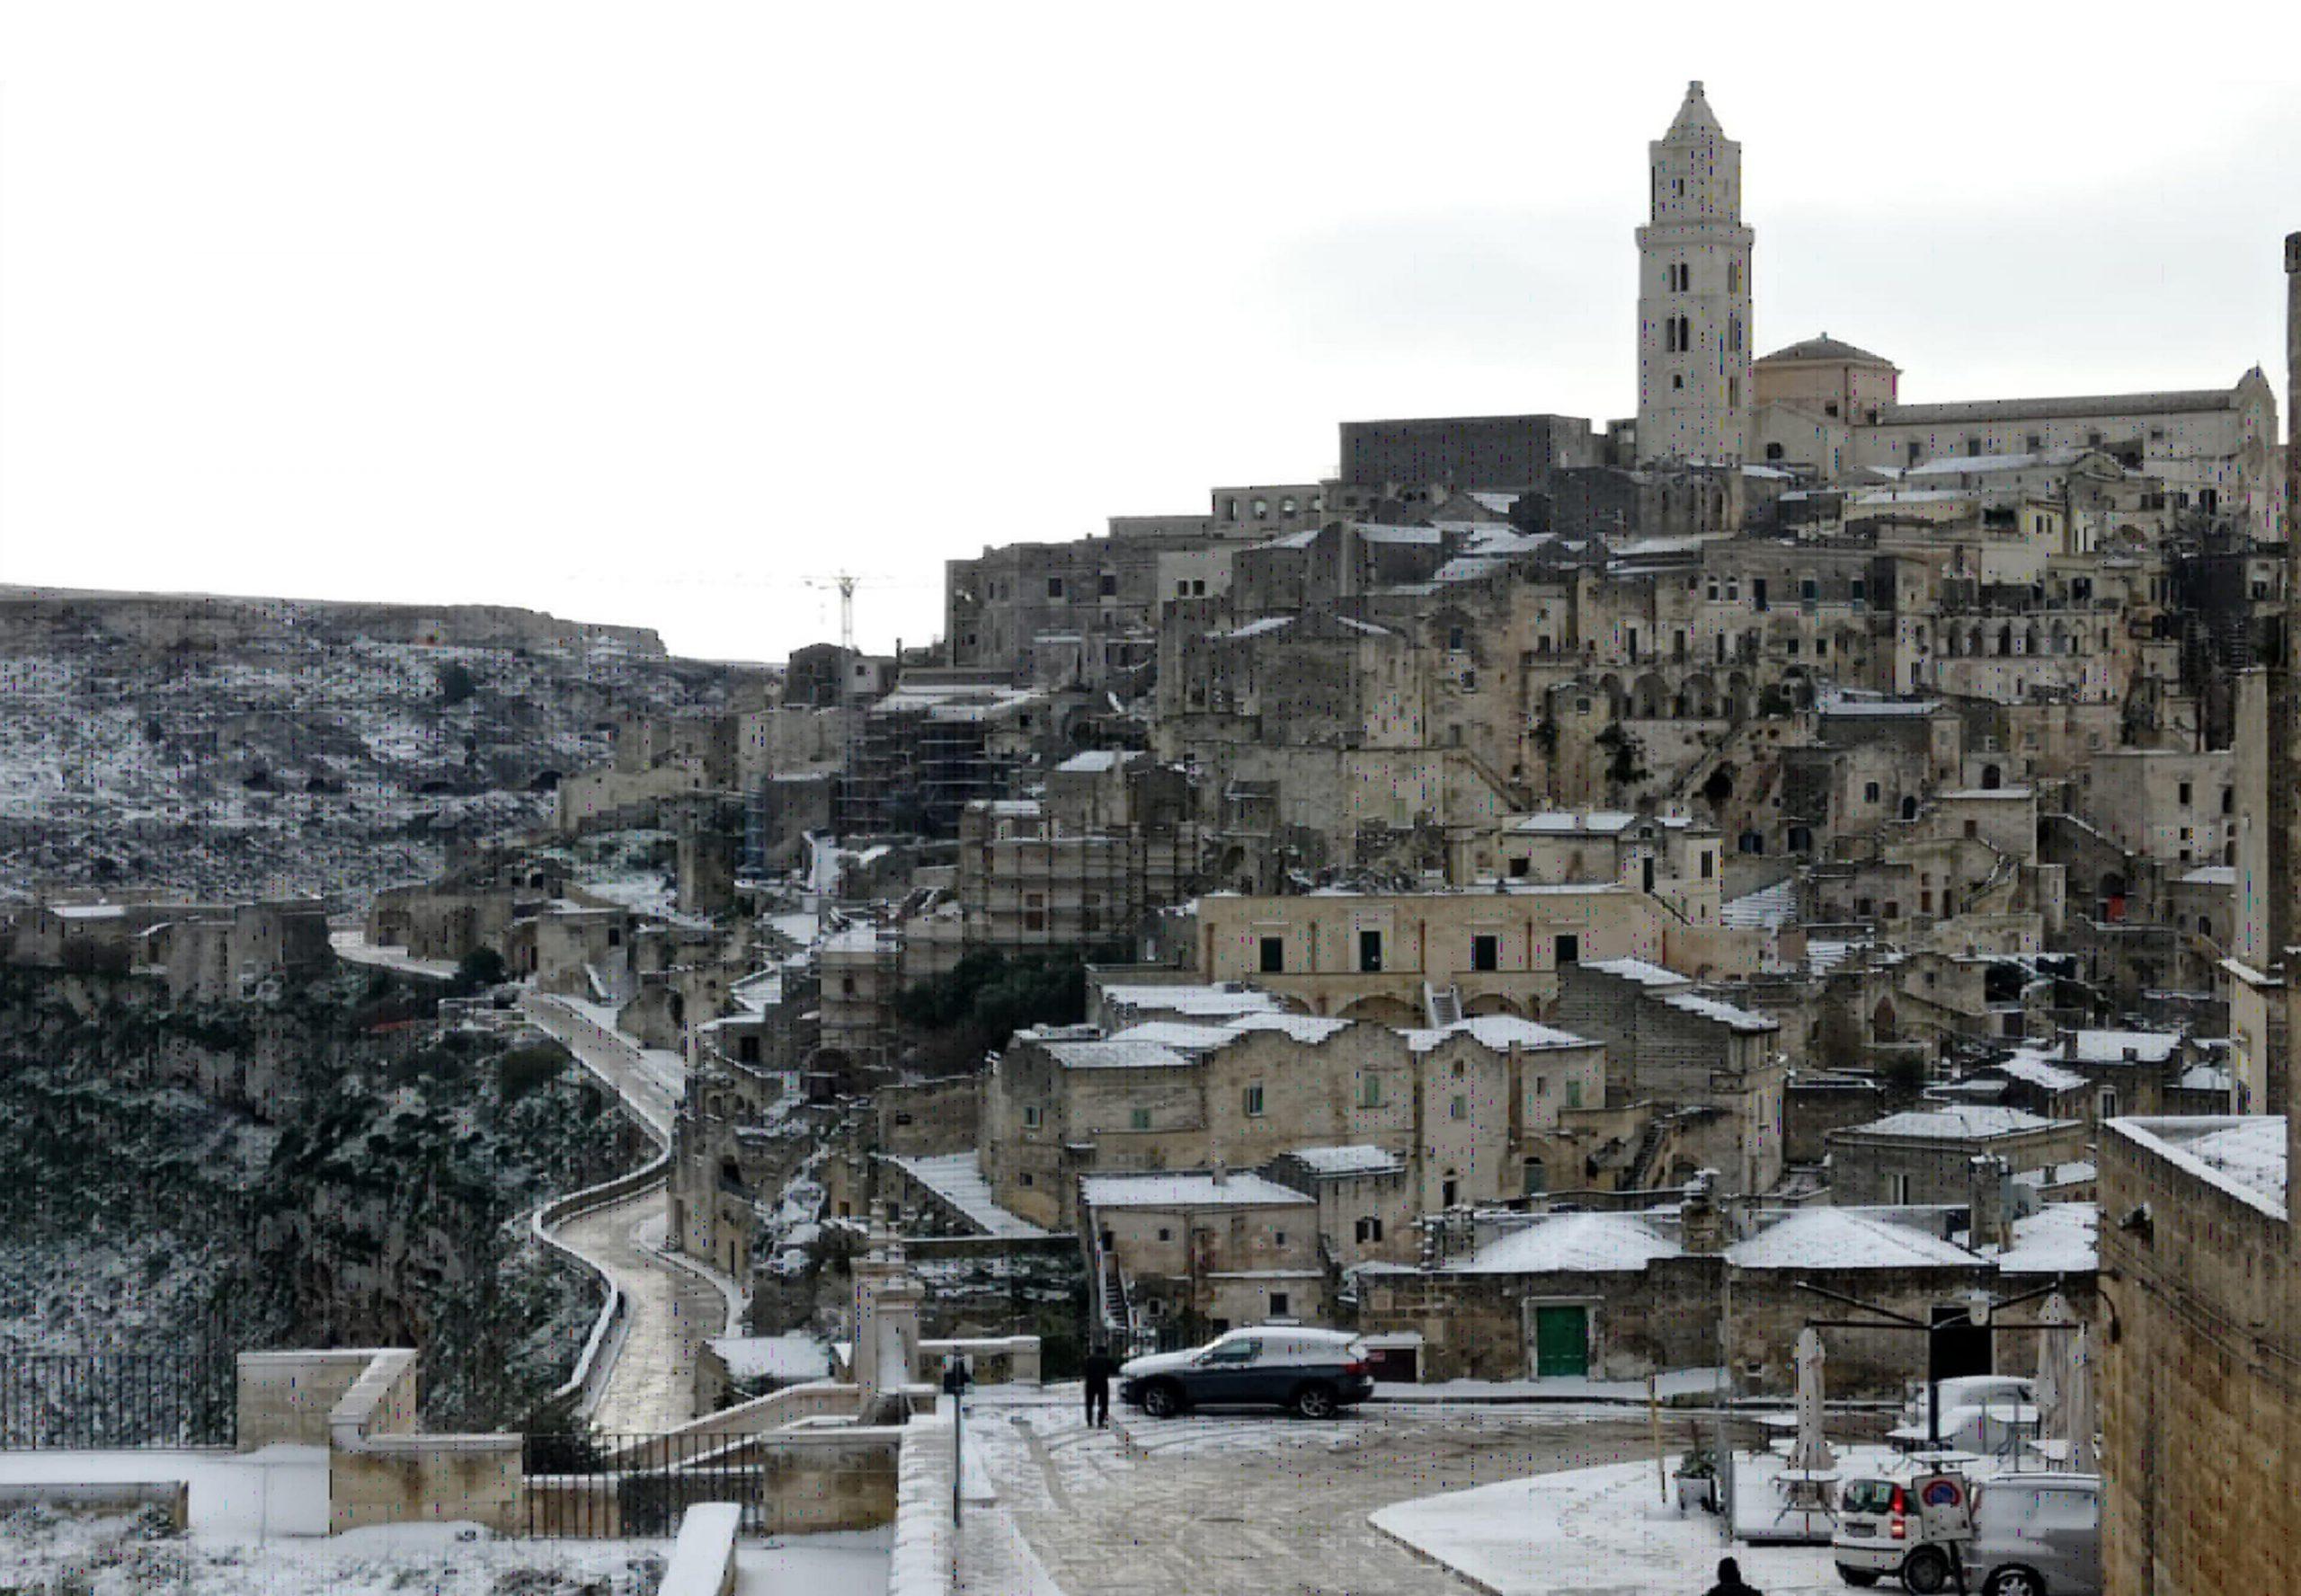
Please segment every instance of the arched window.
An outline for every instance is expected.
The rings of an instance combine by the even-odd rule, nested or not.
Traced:
[[[1997,790],[2002,786],[2003,779],[2001,767],[1994,763],[1984,766],[1981,775],[1981,786],[1983,790]]]

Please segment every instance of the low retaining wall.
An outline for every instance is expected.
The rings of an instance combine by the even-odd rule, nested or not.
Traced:
[[[676,1466],[635,1464],[582,1475],[538,1476],[524,1480],[528,1528],[535,1534],[612,1538],[636,1533],[662,1533],[658,1516],[667,1505],[693,1506],[733,1487],[742,1494],[745,1532],[773,1535],[874,1529],[895,1520],[901,1428],[840,1427],[728,1438],[727,1445],[684,1456]],[[626,1526],[626,1502],[651,1520]]]
[[[382,1524],[469,1521],[505,1533],[518,1528],[521,1501],[522,1437],[515,1434],[424,1434],[417,1432],[418,1359],[411,1350],[377,1352],[328,1416],[330,1533]]]
[[[954,1352],[967,1357],[974,1384],[1039,1384],[1042,1380],[1042,1342],[1037,1336],[920,1341],[920,1372],[931,1380],[938,1379],[946,1358]]]
[[[821,1418],[853,1418],[858,1412],[862,1396],[858,1387],[848,1383],[823,1381],[785,1387],[759,1398],[701,1416],[669,1433],[700,1435],[754,1435],[770,1432],[804,1420]]]
[[[893,1542],[887,1596],[950,1596],[955,1583],[956,1531],[951,1518],[955,1464],[950,1419],[941,1416],[912,1422],[902,1431]]]
[[[236,1359],[237,1450],[245,1452],[278,1443],[324,1447],[330,1443],[330,1418],[335,1408],[380,1352],[379,1348],[239,1353]]]
[[[23,1508],[38,1506],[64,1514],[117,1514],[137,1512],[154,1506],[163,1510],[176,1532],[188,1530],[189,1484],[182,1479],[140,1482],[0,1484],[0,1518]]]
[[[736,1576],[735,1547],[741,1522],[741,1508],[732,1503],[701,1503],[687,1509],[657,1596],[733,1596]]]

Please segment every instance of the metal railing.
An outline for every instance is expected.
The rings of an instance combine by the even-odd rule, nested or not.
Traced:
[[[734,1503],[741,1510],[743,1532],[765,1532],[768,1524],[768,1445],[760,1434],[671,1432],[649,1433],[529,1433],[522,1438],[526,1535],[538,1538],[602,1538],[671,1537],[688,1506],[703,1503]]]
[[[193,1352],[109,1352],[0,1356],[0,1450],[154,1449],[229,1447],[236,1438],[236,1371],[232,1358]]]

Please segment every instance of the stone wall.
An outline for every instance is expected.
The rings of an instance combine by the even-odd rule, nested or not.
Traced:
[[[2269,1206],[2206,1180],[2146,1132],[2121,1122],[2105,1130],[2100,1148],[2102,1218],[2101,1413],[2104,1441],[2103,1567],[2110,1596],[2301,1590],[2301,1498],[2292,1491],[2288,1465],[2301,1442],[2301,1334],[2289,1311],[2296,1282],[2289,1223]]]

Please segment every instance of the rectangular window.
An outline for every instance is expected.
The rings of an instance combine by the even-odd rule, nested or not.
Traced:
[[[1264,1113],[1264,1087],[1260,1083],[1245,1087],[1243,1093],[1243,1111],[1248,1117],[1261,1117]]]
[[[1259,969],[1262,973],[1283,973],[1284,970],[1284,943],[1282,935],[1266,935],[1259,938]]]
[[[1905,1173],[1896,1173],[1888,1177],[1888,1201],[1897,1205],[1906,1205],[1910,1200],[1910,1176]]]
[[[1701,880],[1713,879],[1715,868],[1715,856],[1706,848],[1699,854],[1699,873]]]
[[[1359,969],[1362,973],[1380,973],[1382,970],[1382,935],[1379,930],[1362,930],[1359,935]]]
[[[1583,1105],[1583,1083],[1578,1079],[1569,1079],[1566,1082],[1565,1099],[1565,1106],[1569,1109],[1580,1109]]]
[[[1269,1299],[1270,1304],[1269,1312],[1275,1317],[1284,1317],[1290,1313],[1290,1298],[1286,1292],[1272,1291]]]
[[[1139,1131],[1150,1130],[1150,1111],[1146,1108],[1134,1108],[1130,1111],[1130,1125],[1132,1130]]]
[[[1115,573],[1106,572],[1101,573],[1099,579],[1099,591],[1101,596],[1106,597],[1115,596],[1117,591],[1117,580]]]
[[[1029,1104],[1023,1108],[1023,1123],[1027,1128],[1039,1128],[1043,1122],[1043,1109],[1040,1105]]]
[[[1525,878],[1530,873],[1530,857],[1521,856],[1509,860],[1509,874],[1514,878]]]
[[[1879,783],[1873,781],[1865,784],[1864,792],[1865,802],[1874,803],[1879,802],[1881,795],[1881,786]]]
[[[1374,1108],[1381,1105],[1382,1098],[1381,1077],[1370,1074],[1362,1077],[1359,1096],[1359,1105],[1363,1108]]]
[[[1382,1238],[1382,1222],[1379,1218],[1363,1217],[1356,1221],[1355,1228],[1356,1239],[1360,1242],[1380,1242]]]
[[[2186,807],[2192,803],[2192,784],[2184,780],[2178,785],[2178,801],[2181,805]]]
[[[1559,966],[1576,964],[1579,962],[1578,935],[1561,935],[1554,937],[1554,963]]]
[[[1454,1121],[1463,1121],[1467,1119],[1468,1100],[1466,1095],[1457,1094],[1451,1097],[1449,1107],[1449,1118]]]
[[[1049,577],[1047,581],[1047,597],[1058,598],[1063,597],[1063,585],[1062,579],[1059,577]]]
[[[1492,934],[1479,934],[1472,936],[1471,966],[1475,971],[1494,971],[1498,970],[1499,935]]]

